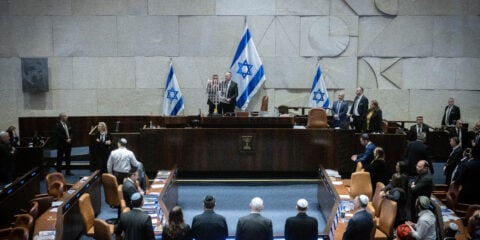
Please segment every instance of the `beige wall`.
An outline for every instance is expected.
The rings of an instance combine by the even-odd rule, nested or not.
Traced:
[[[335,90],[346,88],[346,99],[353,99],[355,86],[364,85],[368,99],[377,99],[384,111],[384,117],[393,120],[413,120],[416,115],[425,115],[425,121],[435,126],[439,125],[442,112],[449,96],[454,96],[462,112],[462,118],[472,125],[480,118],[480,0],[418,0],[414,1],[390,0],[144,0],[0,0],[0,129],[17,124],[18,116],[56,116],[61,110],[73,115],[144,115],[161,113],[163,89],[167,75],[169,59],[173,59],[177,77],[185,99],[184,115],[197,114],[200,107],[206,113],[205,81],[214,73],[223,74],[229,65],[243,30],[243,23],[246,16],[265,69],[267,81],[247,110],[259,110],[261,95],[269,95],[269,110],[273,113],[274,107],[283,104],[299,106],[306,104],[318,57],[326,78],[326,84],[333,102]],[[21,87],[20,57],[48,57],[50,91],[42,94],[23,94]]]

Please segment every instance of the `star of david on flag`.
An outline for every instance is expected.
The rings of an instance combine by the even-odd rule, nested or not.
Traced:
[[[319,65],[317,65],[317,69],[316,73],[314,77],[308,104],[309,107],[317,107],[328,108],[330,103],[328,94],[327,90],[325,86],[324,76],[321,70]]]
[[[173,64],[170,62],[170,68],[166,83],[165,91],[164,95],[163,104],[163,112],[162,112],[164,116],[175,116],[181,112],[184,108],[184,102],[182,94],[180,90],[176,76],[174,72]]]
[[[255,94],[265,81],[265,77],[263,65],[257,51],[247,24],[245,24],[245,29],[241,38],[231,65],[230,70],[232,74],[232,81],[237,83],[239,95],[237,99],[237,107],[243,110],[246,109],[250,100]]]

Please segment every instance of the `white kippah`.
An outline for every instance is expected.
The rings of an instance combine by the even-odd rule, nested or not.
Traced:
[[[361,204],[362,205],[367,205],[369,201],[369,200],[368,196],[361,194],[363,195],[359,195],[359,198],[358,196],[359,201]]]
[[[120,141],[120,143],[125,145],[126,143],[127,145],[127,139],[123,138],[121,138]]]
[[[297,201],[297,205],[299,208],[303,208],[304,209],[308,207],[308,203],[306,199],[300,199]]]

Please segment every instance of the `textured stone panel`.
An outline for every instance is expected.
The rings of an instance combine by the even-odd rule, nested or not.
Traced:
[[[225,72],[229,70],[232,59],[231,57],[180,57],[174,59],[174,63],[175,71],[177,78],[182,88],[192,88],[196,89],[203,94],[205,94],[206,83],[208,79],[212,79],[213,74],[219,74],[219,80],[224,80],[224,76]],[[166,75],[163,80],[162,86],[164,85],[166,80]]]
[[[53,90],[64,89],[73,89],[73,58],[59,57],[52,57],[48,59],[49,71],[50,76],[49,76],[51,84],[49,88]]]
[[[409,89],[455,89],[455,64],[452,58],[410,58],[402,60],[404,81],[404,88]]]
[[[370,58],[366,57],[360,59],[358,65],[358,79],[359,85],[365,88],[378,89],[400,89],[402,86],[400,79],[396,78],[391,80],[383,76],[383,72],[394,64],[399,60],[395,58],[391,59],[385,58]]]
[[[300,17],[294,16],[280,16],[275,18],[274,22],[275,26],[275,56],[285,56],[294,57],[299,56],[300,52]],[[260,46],[263,54],[264,43]]]
[[[358,15],[360,16],[364,16],[381,15],[382,13],[378,11],[378,10],[375,6],[374,0],[345,0],[345,3],[349,5],[352,10]]]
[[[464,24],[463,17],[457,16],[445,16],[441,17],[434,17],[433,40],[433,56],[440,56],[449,57],[462,56],[464,51],[463,46],[465,36],[464,33]]]
[[[342,53],[347,48],[349,40],[349,32],[347,26],[343,20],[334,16],[329,17],[305,17],[301,18],[301,34],[300,32],[301,41],[300,52],[301,56],[336,56]]]
[[[455,63],[455,89],[466,90],[480,90],[480,58],[458,58],[451,61]],[[480,101],[480,97],[476,99]]]
[[[274,96],[275,107],[277,107],[281,105],[292,106],[307,106],[308,104],[308,99],[310,95],[310,86],[309,88],[301,89],[275,89],[275,98]],[[296,112],[292,110],[291,109],[290,113],[295,113],[299,115],[301,115],[301,110]]]
[[[245,111],[260,111],[261,106],[262,102],[262,98],[265,96],[269,96],[268,103],[268,112],[263,115],[264,116],[275,116],[275,107],[277,106],[274,101],[275,99],[274,92],[276,91],[273,89],[260,88],[257,92],[256,95],[251,98],[248,106]]]
[[[400,58],[382,58],[380,64],[381,76],[387,81],[399,89],[403,89],[403,67],[402,62]]]
[[[377,9],[383,13],[390,15],[397,15],[398,13],[398,0],[375,0],[375,5]]]
[[[409,101],[410,109],[410,119],[414,119],[415,115],[424,115],[424,121],[432,125],[432,127],[440,127],[442,116],[449,97],[454,97],[456,105],[460,106],[461,112],[461,118],[472,126],[480,117],[480,106],[478,103],[478,92],[472,91],[462,91],[440,90],[410,90],[410,103]]]
[[[256,47],[258,52],[262,56],[275,56],[277,47],[275,43],[277,39],[277,28],[278,22],[276,17],[272,16],[251,16],[247,18],[247,23]],[[240,36],[239,36],[237,41],[239,41]]]
[[[148,14],[151,15],[215,15],[215,0],[148,0]]]
[[[341,15],[336,17],[342,20],[346,24],[348,28],[349,36],[357,36],[359,35],[358,30],[358,25],[359,17],[357,16]]]
[[[178,17],[170,16],[120,16],[118,19],[118,56],[176,56],[178,53]]]
[[[344,0],[331,0],[330,3],[330,15],[338,16],[343,15],[353,16],[357,16],[357,15],[349,6]]]
[[[163,96],[163,89],[115,89],[115,91],[109,91],[108,95],[97,90],[97,99],[96,103],[98,110],[97,114],[112,115],[148,115],[150,114],[157,115],[161,114],[162,106],[161,104]]]
[[[244,30],[244,26],[243,17],[220,16],[208,17],[179,17],[179,56],[216,56],[220,57],[225,56],[233,56],[237,47]],[[253,36],[254,41],[256,41],[256,36]]]
[[[289,88],[296,89],[301,88],[310,89],[316,69],[317,62],[316,59],[310,58],[300,58],[278,57],[274,58],[268,57],[263,59],[265,69],[266,79],[265,88]],[[341,57],[339,58],[324,58],[320,60],[320,66],[324,75],[327,89],[334,88],[343,88],[354,87],[356,84],[356,62],[357,62],[355,57]]]
[[[8,16],[9,14],[9,1],[7,0],[0,0],[0,16]]]
[[[10,2],[10,15],[37,15],[39,16],[44,15],[71,15],[72,13],[71,5],[72,5],[71,0],[15,0]]]
[[[166,57],[135,57],[135,70],[136,88],[160,88],[165,87],[166,78],[168,74],[169,68],[169,64],[170,60]],[[174,69],[176,64],[174,62]]]
[[[101,91],[100,92],[94,89],[82,89],[80,90],[56,90],[52,91],[52,96],[54,109],[58,110],[60,112],[66,112],[70,115],[93,115],[98,114],[97,109],[97,96],[102,94],[108,96],[109,96],[111,92],[105,93]]]
[[[329,15],[330,1],[326,0],[278,0],[275,2],[276,6],[276,15],[295,15],[299,16],[306,15]]]
[[[401,15],[460,15],[464,13],[466,9],[468,3],[466,1],[448,0],[419,0],[415,1],[399,1],[398,14]]]
[[[432,50],[433,38],[432,34],[433,28],[433,18],[424,16],[398,16],[392,20],[381,17],[377,17],[361,18],[359,26],[360,38],[359,56],[372,56],[395,57],[423,57],[432,55]]]
[[[467,5],[465,13],[469,15],[480,15],[480,1],[476,0],[467,0]]]
[[[216,15],[275,15],[275,11],[276,1],[274,0],[265,0],[261,1],[253,0],[217,0],[216,5]]]
[[[11,21],[9,17],[0,16],[0,57],[9,57],[13,55],[13,50],[11,38]]]
[[[357,56],[358,48],[358,37],[350,37],[350,39],[348,45],[346,49],[340,56],[341,57],[355,57]]]
[[[204,92],[197,89],[187,88],[182,88],[182,93],[184,97],[185,108],[181,115],[198,115],[200,110],[202,114],[208,115],[208,109],[207,100],[206,96]],[[162,98],[160,108],[161,110],[163,107],[163,91],[162,93]]]
[[[47,17],[28,16],[24,17],[12,17],[12,42],[15,47],[16,54],[25,57],[44,57],[53,55],[52,28],[51,18]]]
[[[18,126],[18,115],[17,98],[17,94],[21,94],[21,90],[7,90],[2,88],[1,90],[0,88],[0,102],[3,104],[0,104],[0,110],[3,114],[0,118],[1,119],[0,124],[1,130],[6,129],[10,126]]]
[[[48,92],[32,93],[23,93],[18,96],[18,105],[23,106],[23,110],[18,110],[21,111],[20,115],[26,115],[30,116],[45,115],[45,113],[49,112],[53,115],[58,115],[59,112],[56,111],[53,106],[53,91]],[[19,104],[24,103],[21,105]]]
[[[73,0],[72,3],[73,14],[78,15],[146,15],[147,11],[146,0]]]
[[[116,45],[116,17],[110,16],[71,16],[67,17],[53,17],[54,56],[115,56],[117,52]]]
[[[409,97],[409,90],[385,89],[365,89],[365,95],[370,100],[377,100],[382,111],[382,118],[389,120],[409,120],[413,118],[407,118],[409,114],[409,103],[408,105]]]
[[[463,46],[464,50],[463,55],[465,57],[480,57],[480,16],[465,16],[464,21],[464,33]]]
[[[135,88],[135,58],[113,58],[109,57],[105,58],[73,58],[73,80],[74,78],[73,87],[75,89],[108,89]],[[108,90],[108,95],[111,91]]]
[[[0,58],[0,89],[5,90],[11,90],[22,89],[21,68],[21,63],[19,58]]]

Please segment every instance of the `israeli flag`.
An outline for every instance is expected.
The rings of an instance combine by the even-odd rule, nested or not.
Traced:
[[[328,94],[327,90],[325,86],[324,76],[321,70],[319,65],[317,65],[317,69],[316,73],[314,77],[308,104],[309,107],[316,107],[316,108],[320,107],[324,108],[324,109],[329,107],[329,103],[330,103]]]
[[[166,83],[165,91],[164,95],[163,104],[163,116],[175,116],[181,112],[184,108],[184,102],[182,94],[180,90],[178,82],[174,72],[173,64],[170,62],[170,68]]]
[[[261,60],[258,54],[249,30],[247,24],[245,24],[245,29],[230,67],[230,70],[232,74],[232,81],[236,82],[238,86],[238,90],[239,94],[237,98],[237,107],[243,110],[247,108],[250,98],[254,96],[258,89],[261,87],[265,80],[264,68]]]

